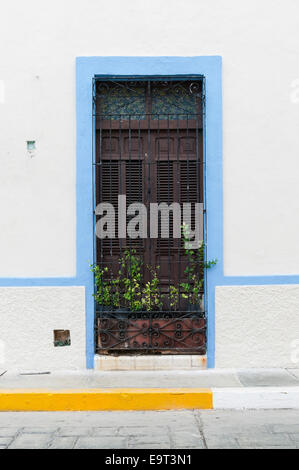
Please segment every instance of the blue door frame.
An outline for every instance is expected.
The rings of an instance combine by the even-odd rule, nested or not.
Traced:
[[[217,271],[222,271],[222,91],[222,64],[221,57],[214,56],[204,57],[78,57],[76,66],[77,80],[76,84],[77,114],[77,267],[77,276],[84,281],[86,289],[86,323],[87,367],[92,369],[94,357],[94,304],[92,296],[93,290],[93,277],[89,270],[89,261],[93,259],[94,254],[93,205],[93,171],[92,166],[93,144],[93,121],[92,112],[93,80],[95,76],[108,77],[157,77],[162,76],[166,77],[203,76],[205,81],[205,97],[206,104],[204,140],[205,144],[206,166],[206,199],[205,204],[207,209],[206,228],[207,259],[219,259],[217,266],[207,272],[207,295],[205,296],[208,310],[207,361],[208,367],[214,367],[215,335],[214,302],[215,280],[217,276]]]

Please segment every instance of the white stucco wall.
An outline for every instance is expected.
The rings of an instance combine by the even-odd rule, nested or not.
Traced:
[[[298,274],[299,256],[297,241],[299,226],[298,148],[299,94],[298,26],[299,4],[297,0],[208,0],[136,0],[107,2],[102,0],[53,0],[47,3],[36,0],[2,0],[0,11],[0,277],[62,277],[76,275],[75,110],[75,56],[126,55],[182,55],[221,55],[223,59],[223,124],[224,270],[226,275],[257,275]],[[50,352],[54,367],[65,365],[77,367],[81,363],[84,346],[81,328],[85,326],[85,313],[80,289],[61,291],[58,297],[45,290],[28,289],[0,290],[1,336],[18,335],[18,352],[9,345],[7,350],[10,364],[36,365],[36,351],[41,350],[47,367]],[[251,304],[240,286],[217,290],[217,323],[216,352],[218,365],[232,365],[232,350],[237,351],[236,345],[242,345],[246,318],[251,318]],[[67,352],[52,349],[49,335],[57,319],[58,311],[62,329],[71,324],[78,338]],[[267,309],[266,318],[257,325],[262,345],[268,348],[271,337],[277,335],[277,326]],[[298,324],[299,297],[292,295],[292,316],[280,316],[280,323],[288,339]],[[255,365],[259,353],[246,354],[250,349],[247,338],[241,353],[234,361]],[[254,289],[245,287],[254,293],[257,317],[263,315],[257,299],[266,302],[269,288]],[[31,333],[39,331],[39,325],[46,328],[39,342],[28,342]],[[26,140],[36,140],[37,150],[32,158],[26,151]],[[228,340],[226,326],[235,321],[233,342]],[[279,349],[282,353],[276,364],[289,364],[287,351]],[[281,293],[273,288],[273,293],[286,303],[288,295],[288,287]],[[26,324],[21,323],[22,294],[26,305]],[[43,292],[43,310],[34,299],[37,292]],[[268,365],[272,360],[273,345],[263,356]],[[75,291],[76,317],[68,306]],[[268,328],[266,338],[262,328]],[[242,311],[243,319],[235,312]]]
[[[299,358],[299,316],[298,312],[299,298],[299,285],[269,285],[267,286],[221,286],[216,288],[216,367],[231,368],[242,368],[281,367],[298,368]]]
[[[81,369],[86,367],[85,340],[85,293],[83,287],[9,287],[5,288],[0,287],[0,370],[47,371],[57,369]],[[62,347],[54,347],[54,340],[53,331],[59,329],[70,329],[71,345]]]

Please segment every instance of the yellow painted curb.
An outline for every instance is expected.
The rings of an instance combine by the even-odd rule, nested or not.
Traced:
[[[197,388],[186,388],[168,389],[150,388],[146,389],[132,388],[124,389],[81,389],[61,390],[39,389],[0,389],[0,411],[101,411],[124,410],[162,410],[185,409],[213,409],[213,404],[212,393],[211,389]]]

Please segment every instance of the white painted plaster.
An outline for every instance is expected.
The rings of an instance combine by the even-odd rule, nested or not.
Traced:
[[[22,371],[45,371],[61,369],[82,369],[86,367],[85,340],[85,289],[81,287],[28,287],[22,288],[0,287],[0,336],[1,354],[0,358],[1,368],[10,370],[15,369]],[[54,347],[53,340],[53,329],[69,329],[71,337],[71,346],[59,347]]]
[[[3,80],[0,80],[0,104],[4,103],[5,99],[5,84]]]
[[[239,368],[254,367],[267,367],[298,368],[299,355],[294,350],[299,343],[299,285],[270,285],[266,286],[231,286],[217,287],[215,304],[216,310],[216,367],[226,368],[231,367]]]

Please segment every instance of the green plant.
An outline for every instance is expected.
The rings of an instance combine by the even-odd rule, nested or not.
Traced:
[[[172,310],[176,310],[178,309],[179,301],[179,293],[178,288],[172,285],[170,285],[169,290],[169,305]]]
[[[159,266],[155,269],[148,265],[147,264],[147,268],[151,274],[151,280],[146,283],[142,291],[142,295],[141,302],[143,307],[148,311],[157,309],[161,309],[163,304],[163,296],[160,291],[159,286],[159,279],[157,273]]]
[[[108,271],[108,267],[101,268],[97,265],[90,265],[92,273],[93,271],[95,278],[96,291],[93,295],[96,301],[99,305],[106,306],[111,306],[112,302],[111,293],[111,287],[110,283],[107,278]]]
[[[137,254],[135,249],[130,250],[125,250],[122,256],[119,261],[120,266],[119,273],[119,284],[121,292],[123,292],[123,297],[126,305],[130,310],[135,311],[141,310],[142,306],[141,293],[141,272],[142,262],[141,257]]]
[[[149,311],[153,310],[162,309],[164,296],[161,292],[161,288],[159,284],[159,278],[157,272],[160,268],[147,265],[144,268],[149,271],[151,279],[142,288],[142,268],[143,264],[141,256],[138,255],[135,249],[126,249],[119,260],[119,268],[116,275],[106,267],[101,268],[99,265],[92,265],[91,268],[95,276],[96,291],[94,295],[96,301],[99,305],[116,309],[122,306],[132,311],[138,311],[144,309]],[[212,260],[205,262],[205,246],[202,241],[198,249],[193,249],[190,244],[189,229],[187,225],[183,225],[183,238],[185,249],[185,253],[188,259],[188,264],[184,272],[186,276],[187,280],[179,284],[179,286],[170,285],[168,297],[170,309],[177,310],[180,302],[180,296],[192,305],[198,305],[202,297],[204,288],[204,270],[208,269],[217,264],[217,260]]]
[[[188,258],[188,264],[184,272],[187,277],[187,281],[179,284],[183,291],[182,294],[182,298],[187,299],[191,305],[197,305],[200,301],[204,288],[204,270],[208,269],[217,264],[217,259],[205,262],[205,246],[204,242],[201,242],[198,249],[192,249],[190,246],[190,231],[188,225],[184,224],[182,228],[184,245],[185,247],[185,253]]]

